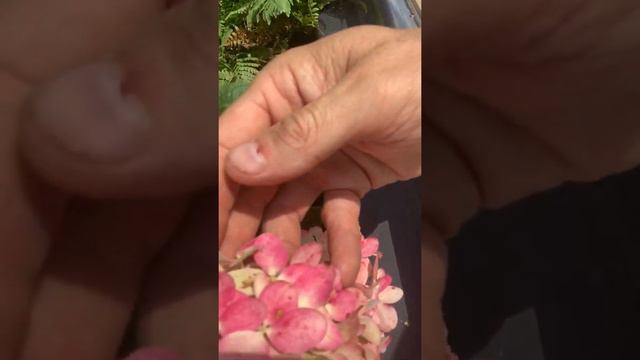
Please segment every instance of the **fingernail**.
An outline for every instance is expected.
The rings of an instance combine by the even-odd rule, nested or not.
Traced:
[[[128,356],[123,360],[185,360],[180,356],[167,350],[155,348],[148,348],[139,350]]]
[[[150,122],[145,108],[140,100],[133,94],[126,94],[122,92],[123,76],[122,70],[115,63],[98,63],[74,69],[44,85],[34,98],[33,105],[34,124],[39,127],[41,133],[48,137],[64,150],[97,160],[113,161],[129,157],[143,143],[141,139],[144,132],[149,128]]]
[[[265,157],[258,150],[258,143],[252,142],[238,146],[229,152],[228,159],[229,164],[244,173],[251,175],[255,175],[263,171],[266,167],[267,163]]]

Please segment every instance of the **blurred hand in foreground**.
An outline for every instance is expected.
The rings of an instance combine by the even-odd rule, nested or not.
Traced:
[[[445,285],[446,253],[445,240],[456,234],[464,223],[480,208],[496,208],[568,181],[590,181],[637,166],[640,162],[640,110],[638,106],[640,73],[640,38],[638,2],[626,0],[604,2],[563,0],[551,3],[539,0],[504,1],[480,0],[463,2],[432,0],[424,4],[426,78],[425,169],[423,197],[424,238],[423,245],[423,359],[434,360],[444,359],[446,351],[440,302]]]
[[[215,263],[213,191],[216,135],[215,26],[212,1],[182,1],[138,0],[134,1],[84,0],[46,1],[42,0],[10,1],[0,3],[0,204],[0,359],[69,359],[114,360],[130,321],[139,344],[164,346],[190,359],[211,359],[217,344],[215,338]]]

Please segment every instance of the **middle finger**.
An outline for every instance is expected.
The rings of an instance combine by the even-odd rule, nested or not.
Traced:
[[[235,254],[236,250],[246,242],[251,240],[256,234],[259,228],[263,215],[264,210],[267,205],[272,199],[277,191],[277,187],[244,187],[240,191],[234,207],[229,216],[225,236],[220,250],[226,256],[231,257]]]

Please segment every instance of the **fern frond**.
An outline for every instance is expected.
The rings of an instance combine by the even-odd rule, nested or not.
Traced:
[[[320,13],[325,6],[334,0],[218,0],[219,12],[218,45],[218,72],[220,109],[223,110],[243,92],[253,80],[264,65],[276,55],[288,49],[290,44],[298,43],[307,36],[312,37],[318,26]]]
[[[249,10],[246,19],[247,25],[250,27],[259,22],[263,21],[269,25],[277,17],[281,15],[290,16],[291,12],[292,2],[294,0],[253,0],[253,6]]]

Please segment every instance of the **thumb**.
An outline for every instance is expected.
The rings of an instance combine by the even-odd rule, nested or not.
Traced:
[[[345,85],[338,85],[328,93],[311,103],[295,111],[279,122],[269,128],[255,140],[235,147],[227,155],[225,169],[228,175],[238,183],[255,186],[276,185],[296,178],[307,173],[344,146],[360,133],[365,127],[366,117],[361,108],[369,106],[361,100],[367,98]]]

